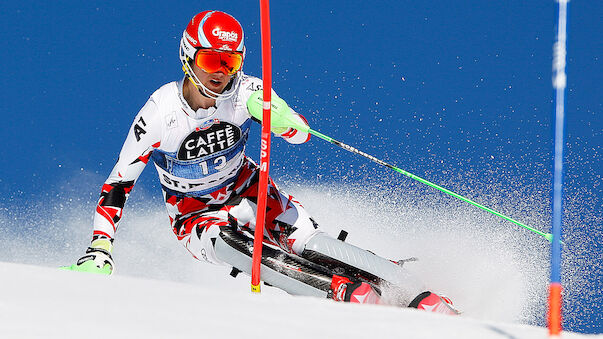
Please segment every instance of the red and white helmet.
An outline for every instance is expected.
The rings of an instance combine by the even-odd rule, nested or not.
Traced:
[[[193,17],[184,31],[180,44],[180,59],[182,63],[184,72],[203,94],[209,97],[217,99],[227,99],[236,93],[241,79],[240,72],[245,54],[244,35],[242,27],[238,21],[229,14],[219,11],[203,11]],[[222,72],[231,75],[231,81],[222,93],[213,92],[201,83],[191,68],[196,62],[199,67],[203,61],[199,52],[210,53],[224,56],[212,66],[223,65]],[[212,69],[208,72],[217,71]]]

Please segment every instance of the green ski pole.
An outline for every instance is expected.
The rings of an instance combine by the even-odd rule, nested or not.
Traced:
[[[283,100],[277,97],[273,93],[271,122],[272,126],[279,127],[290,127],[313,135],[341,148],[369,159],[374,162],[389,168],[410,178],[434,188],[479,208],[513,223],[541,236],[552,242],[552,234],[543,232],[520,222],[503,214],[454,192],[388,163],[346,144],[336,140],[326,135],[314,130],[291,118],[293,117],[289,112],[289,108]],[[256,119],[261,120],[262,106],[262,90],[255,92],[250,98],[247,103],[248,110]]]
[[[309,128],[307,132],[353,153],[358,154],[379,164],[387,167],[412,179],[420,182],[443,192],[486,211],[502,218],[526,229],[546,238],[548,241],[552,241],[552,234],[543,232],[520,222],[503,214],[454,192],[413,174],[381,160],[375,157],[350,146]]]

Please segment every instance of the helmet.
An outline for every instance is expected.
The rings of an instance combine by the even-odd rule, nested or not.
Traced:
[[[239,22],[229,14],[218,11],[204,11],[194,16],[184,31],[180,44],[180,59],[182,63],[184,73],[203,95],[216,99],[226,99],[235,94],[239,86],[241,78],[241,70],[245,54],[243,29]],[[231,75],[231,80],[222,93],[213,92],[201,83],[192,69],[193,62],[200,66],[204,59],[212,61],[210,73],[220,70]],[[207,58],[199,54],[210,54]]]

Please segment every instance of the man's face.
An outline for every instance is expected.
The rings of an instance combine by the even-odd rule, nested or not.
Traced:
[[[214,73],[208,73],[203,70],[197,66],[193,64],[193,70],[200,82],[210,90],[216,93],[222,93],[229,82],[232,76],[225,74],[221,71]]]

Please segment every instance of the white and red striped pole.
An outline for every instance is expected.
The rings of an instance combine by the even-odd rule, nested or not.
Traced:
[[[251,286],[252,292],[260,293],[260,275],[261,259],[265,222],[267,195],[267,191],[269,176],[270,150],[271,124],[271,51],[270,29],[269,0],[260,0],[261,37],[262,51],[262,68],[263,90],[263,113],[261,139],[260,171],[259,178],[257,202],[257,211],[256,224],[254,234],[254,242],[252,262],[252,269]]]

